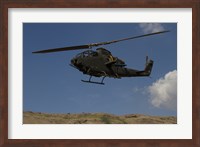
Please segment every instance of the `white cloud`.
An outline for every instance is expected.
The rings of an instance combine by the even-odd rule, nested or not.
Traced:
[[[141,87],[143,88],[139,87],[135,87],[132,89],[133,93],[139,93],[145,95],[147,94],[147,87]]]
[[[150,101],[153,106],[159,108],[164,108],[172,110],[176,110],[177,106],[177,72],[176,70],[168,72],[164,77],[163,77],[158,80],[150,86],[148,87],[148,91],[150,95]]]
[[[162,25],[158,23],[140,23],[139,26],[142,30],[144,33],[152,33],[161,31],[165,30],[163,25]]]

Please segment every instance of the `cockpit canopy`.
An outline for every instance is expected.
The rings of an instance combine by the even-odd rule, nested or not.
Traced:
[[[112,56],[111,52],[107,50],[104,48],[97,48],[96,51],[91,50],[87,50],[83,52],[76,55],[76,59],[78,57],[89,57],[87,56],[91,57],[94,56],[98,56],[98,54],[105,55],[109,55],[110,56],[111,55]]]
[[[99,54],[95,51],[91,50],[86,50],[88,51],[85,51],[76,55],[76,57],[85,57],[92,56],[90,57],[94,56],[97,56]]]

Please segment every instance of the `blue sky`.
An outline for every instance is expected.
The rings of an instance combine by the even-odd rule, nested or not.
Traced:
[[[23,23],[23,107],[24,111],[28,111],[52,113],[83,113],[81,112],[95,113],[102,112],[120,115],[125,114],[169,115],[177,116],[177,83],[176,79],[177,61],[177,27],[176,23],[150,23],[146,24],[132,23]],[[80,45],[114,40],[153,32],[163,30],[170,30],[169,33],[162,34],[121,42],[104,46],[101,46],[111,51],[113,55],[125,61],[128,67],[136,69],[143,70],[145,63],[145,55],[154,60],[154,66],[152,71],[151,78],[147,77],[139,77],[117,79],[109,78],[105,78],[105,85],[99,85],[84,83],[80,79],[88,80],[89,76],[83,74],[69,65],[71,59],[77,54],[85,50],[70,51],[44,54],[32,54],[33,51],[60,47]],[[94,78],[95,81],[99,81],[102,79]]]

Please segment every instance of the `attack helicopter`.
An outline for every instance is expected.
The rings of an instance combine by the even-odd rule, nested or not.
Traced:
[[[64,47],[35,51],[31,53],[37,54],[40,53],[48,53],[66,51],[72,50],[89,49],[78,54],[73,58],[71,60],[71,64],[69,65],[77,69],[83,73],[89,75],[89,80],[80,80],[83,82],[98,84],[100,84],[104,85],[104,80],[106,77],[115,78],[119,79],[123,77],[141,77],[150,76],[152,69],[154,61],[150,59],[149,60],[147,55],[146,58],[146,62],[144,70],[138,70],[125,67],[127,66],[124,61],[112,55],[111,52],[104,48],[100,47],[95,50],[97,51],[91,50],[94,47],[101,46],[105,45],[119,42],[138,38],[165,33],[169,32],[168,30],[162,31],[161,31],[132,37],[115,40],[104,42],[88,44],[84,45],[74,46]],[[93,76],[96,77],[102,77],[102,78],[101,82],[92,81],[91,79]]]

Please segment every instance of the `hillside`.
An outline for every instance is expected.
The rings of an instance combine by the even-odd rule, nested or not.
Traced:
[[[70,114],[71,113],[63,114],[52,114],[37,112],[33,112],[29,111],[23,113],[23,124],[176,124],[177,122],[177,118],[173,116],[152,116],[137,114],[119,115],[115,115],[103,113],[90,113]]]

